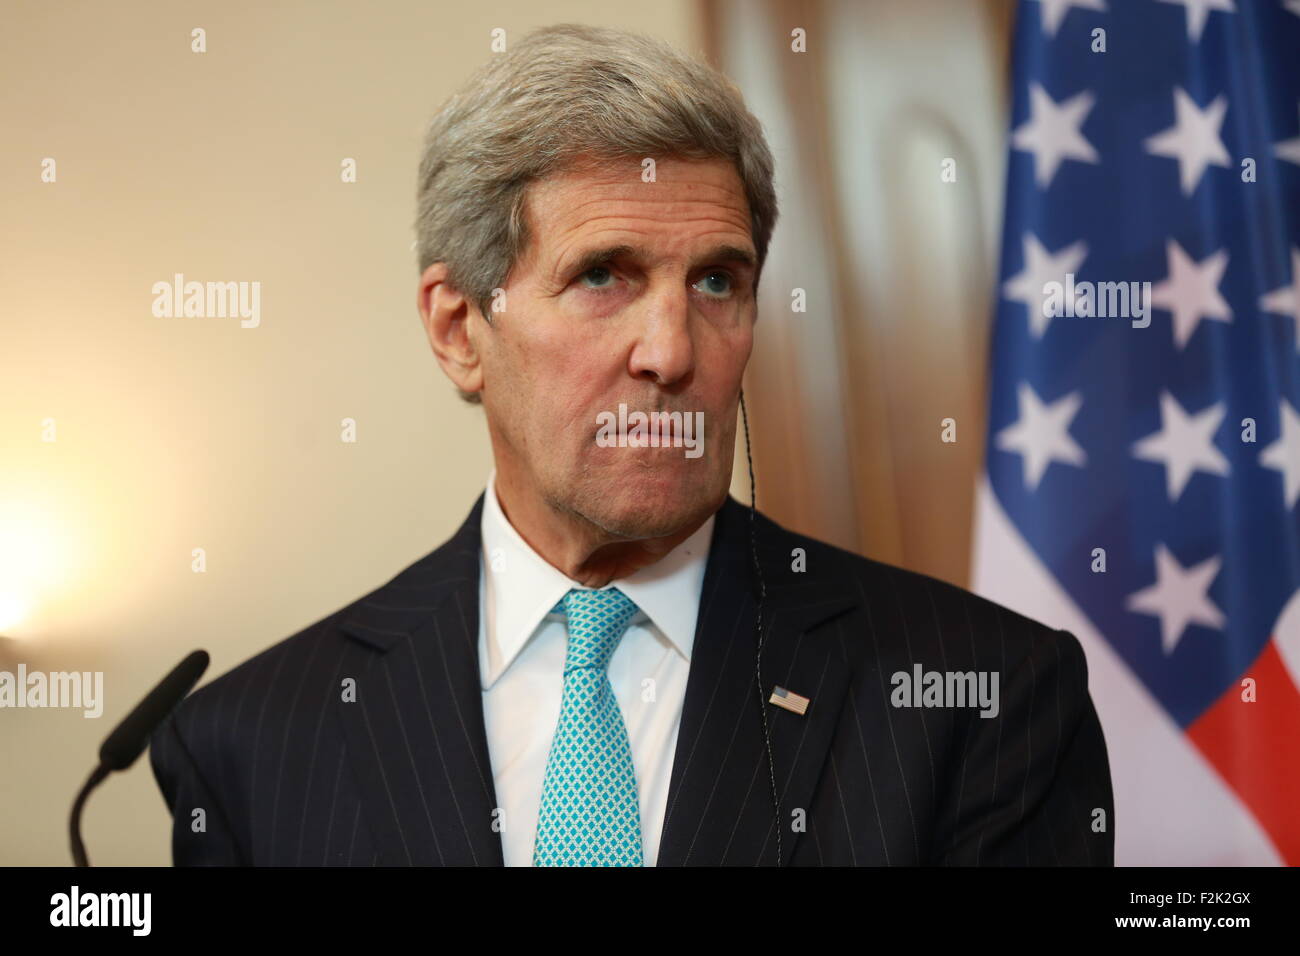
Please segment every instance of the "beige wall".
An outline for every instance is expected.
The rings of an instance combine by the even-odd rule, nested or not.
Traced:
[[[492,27],[518,38],[535,25],[570,20],[647,30],[693,51],[701,45],[696,6],[686,0],[645,3],[565,2],[60,3],[7,1],[0,41],[0,210],[0,605],[28,605],[0,653],[0,669],[104,671],[106,712],[96,721],[67,710],[0,710],[0,864],[67,864],[66,814],[105,733],[186,651],[201,646],[213,655],[209,678],[376,587],[452,533],[483,484],[491,460],[479,410],[460,404],[431,358],[416,315],[412,223],[414,178],[421,127],[450,88],[486,57]],[[145,758],[96,792],[83,825],[92,862],[121,865],[170,863],[169,819]],[[179,272],[191,280],[261,282],[260,326],[242,329],[238,318],[154,318],[152,284]],[[208,53],[190,53],[190,30],[206,29]],[[339,182],[344,157],[357,159],[358,183]],[[39,180],[44,157],[57,161],[57,183]],[[343,418],[357,420],[357,442],[339,440]],[[191,572],[193,548],[206,549],[207,572]],[[42,441],[46,419],[53,419],[56,441]]]

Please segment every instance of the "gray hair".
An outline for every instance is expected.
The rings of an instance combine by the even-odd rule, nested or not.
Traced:
[[[508,53],[495,55],[440,109],[427,130],[418,174],[416,236],[420,272],[435,262],[446,262],[449,283],[468,298],[489,321],[493,290],[502,287],[530,239],[525,213],[526,187],[587,155],[613,158],[636,157],[726,158],[733,163],[747,198],[760,275],[778,212],[773,179],[773,160],[760,125],[733,84],[713,67],[682,55],[663,41],[641,34],[575,24],[561,24],[536,30],[511,47]]]

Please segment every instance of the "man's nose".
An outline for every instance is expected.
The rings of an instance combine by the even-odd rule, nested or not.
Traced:
[[[687,289],[681,288],[658,291],[644,300],[645,312],[629,361],[629,371],[635,378],[646,378],[663,387],[680,382],[692,373],[694,362],[694,349],[691,334],[689,299]]]

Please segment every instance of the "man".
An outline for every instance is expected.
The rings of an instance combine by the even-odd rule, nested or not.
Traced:
[[[493,61],[441,111],[429,131],[419,177],[419,309],[436,359],[464,398],[482,403],[496,463],[486,489],[455,536],[385,585],[191,694],[153,739],[151,762],[174,818],[177,864],[338,865],[618,865],[1111,864],[1113,804],[1106,752],[1079,642],[957,588],[790,533],[728,497],[741,388],[756,323],[755,292],[777,213],[770,152],[738,93],[714,71],[644,37],[565,25],[533,34]]]

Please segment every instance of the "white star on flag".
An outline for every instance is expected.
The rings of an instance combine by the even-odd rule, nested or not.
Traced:
[[[1215,253],[1198,263],[1194,262],[1174,239],[1167,240],[1168,277],[1152,288],[1151,305],[1170,311],[1172,316],[1174,337],[1177,348],[1182,349],[1195,331],[1200,321],[1205,318],[1228,322],[1232,319],[1231,308],[1219,293],[1217,288],[1226,268],[1228,257],[1226,249]]]
[[[1032,152],[1034,156],[1035,180],[1039,187],[1044,189],[1049,186],[1062,160],[1068,158],[1095,164],[1099,162],[1098,154],[1091,144],[1084,138],[1079,128],[1096,102],[1092,92],[1084,91],[1058,104],[1049,96],[1041,85],[1034,83],[1030,85],[1030,119],[1013,131],[1011,141],[1013,148]]]
[[[1155,551],[1157,583],[1128,596],[1126,610],[1159,616],[1161,621],[1162,649],[1166,657],[1174,651],[1187,625],[1193,623],[1221,630],[1227,620],[1222,612],[1210,599],[1207,591],[1221,568],[1222,556],[1213,556],[1195,567],[1184,568],[1162,542]]]
[[[1285,6],[1288,11],[1300,17],[1300,0],[1283,0]]]
[[[1280,414],[1282,432],[1279,438],[1261,451],[1258,460],[1262,466],[1281,471],[1284,481],[1284,493],[1287,509],[1292,508],[1300,492],[1300,417],[1284,397],[1280,403]]]
[[[1261,297],[1258,306],[1260,311],[1284,315],[1296,321],[1296,348],[1300,352],[1300,287],[1300,247],[1292,246],[1291,251],[1291,269],[1292,281],[1290,285],[1280,287]]]
[[[1184,194],[1190,195],[1195,189],[1208,165],[1227,167],[1231,165],[1231,158],[1219,134],[1227,109],[1227,98],[1221,94],[1202,111],[1181,87],[1174,87],[1175,125],[1146,139],[1143,147],[1152,155],[1178,159],[1180,171],[1180,185]]]
[[[1022,454],[1024,479],[1028,488],[1035,490],[1050,462],[1056,461],[1081,467],[1086,463],[1086,454],[1068,433],[1068,427],[1081,406],[1081,392],[1073,392],[1048,405],[1043,404],[1029,384],[1021,382],[1018,389],[1019,420],[998,433],[996,440],[998,449]]]
[[[1160,397],[1161,429],[1134,444],[1133,453],[1137,458],[1163,464],[1166,470],[1168,496],[1172,504],[1177,501],[1194,471],[1198,470],[1222,476],[1229,474],[1229,461],[1213,444],[1213,437],[1226,412],[1226,405],[1221,401],[1194,415],[1188,415],[1169,391],[1162,391]]]
[[[1206,21],[1211,10],[1217,10],[1236,13],[1232,0],[1161,0],[1166,3],[1177,3],[1183,5],[1186,9],[1186,14],[1189,39],[1194,42],[1200,39]]]
[[[1036,337],[1041,337],[1052,318],[1043,314],[1043,304],[1047,296],[1043,290],[1048,282],[1059,282],[1064,287],[1067,273],[1076,274],[1088,254],[1087,244],[1080,240],[1054,254],[1049,253],[1033,233],[1026,233],[1022,239],[1023,260],[1024,264],[1021,272],[1005,281],[1002,294],[1009,300],[1023,303],[1027,308],[1031,333]]]
[[[1278,158],[1291,163],[1300,164],[1300,134],[1292,139],[1281,141],[1275,144],[1275,152]],[[1295,0],[1296,4],[1300,4],[1300,0]]]
[[[1040,18],[1045,33],[1049,36],[1054,36],[1060,24],[1071,7],[1076,7],[1106,12],[1105,0],[1039,0],[1041,5]]]

